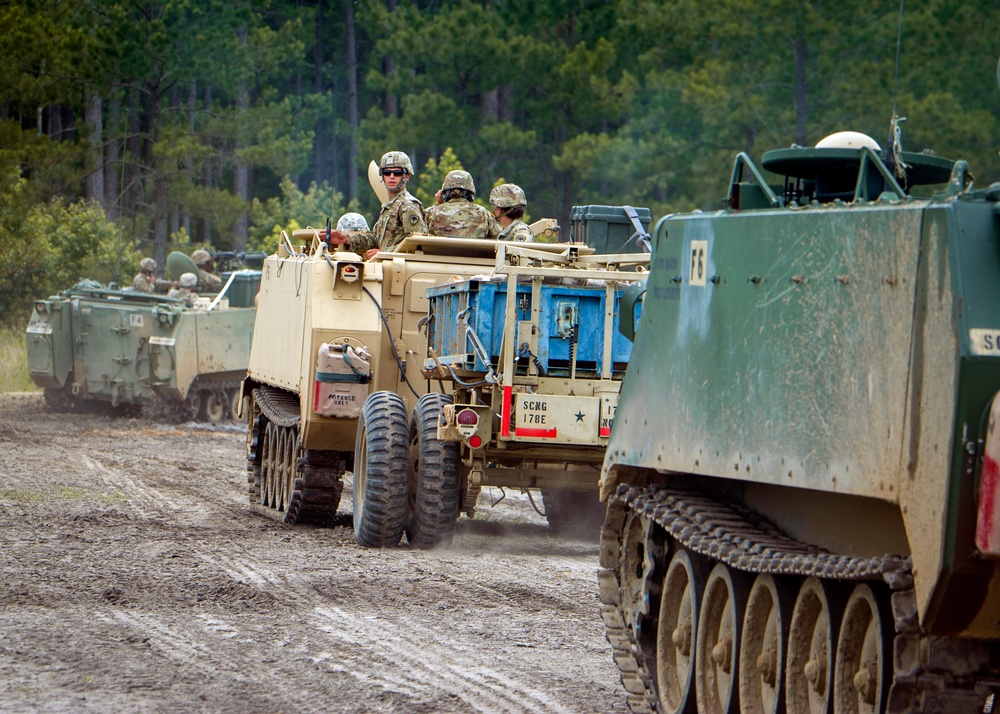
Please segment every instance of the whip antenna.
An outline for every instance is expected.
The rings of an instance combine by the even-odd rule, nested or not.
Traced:
[[[903,22],[905,0],[900,0],[900,7],[898,25],[897,46],[893,95],[893,102],[889,141],[890,147],[888,159],[889,167],[895,175],[905,183],[907,166],[902,158],[901,135],[900,123],[906,120],[905,116],[900,118],[897,113],[897,105]]]

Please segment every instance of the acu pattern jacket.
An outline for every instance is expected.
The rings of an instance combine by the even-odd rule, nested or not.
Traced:
[[[488,210],[463,198],[454,198],[444,203],[434,206],[426,210],[426,221],[431,234],[441,236],[451,236],[481,239],[497,239],[502,228]]]
[[[414,233],[426,233],[423,209],[421,202],[404,189],[384,204],[372,230],[375,242],[381,251],[391,251],[408,235]]]

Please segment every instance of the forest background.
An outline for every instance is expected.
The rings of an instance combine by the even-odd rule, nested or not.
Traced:
[[[366,166],[389,149],[408,151],[417,169],[409,188],[428,205],[449,169],[462,167],[473,173],[482,201],[500,180],[523,186],[531,218],[556,217],[566,227],[571,205],[647,205],[655,215],[721,205],[735,152],[760,153],[792,144],[809,145],[837,130],[868,132],[885,148],[893,111],[901,117],[903,149],[967,159],[981,186],[1000,177],[1000,94],[995,80],[1000,3],[936,0],[909,3],[901,21],[899,0],[632,0],[383,0],[22,0],[0,4],[0,325],[24,325],[33,299],[69,287],[82,277],[128,283],[145,254],[162,264],[169,249],[273,250],[280,229],[322,224],[350,209],[375,219],[379,204],[366,182]]]

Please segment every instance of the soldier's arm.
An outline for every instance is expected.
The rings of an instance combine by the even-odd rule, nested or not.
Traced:
[[[400,221],[404,231],[406,234],[421,233],[427,233],[427,229],[422,208],[417,204],[408,202],[404,204],[400,212]]]
[[[372,248],[378,248],[378,243],[372,231],[352,231],[347,233],[348,239],[345,246],[348,251],[363,255]]]

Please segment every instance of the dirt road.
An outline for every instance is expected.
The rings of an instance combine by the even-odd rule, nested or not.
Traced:
[[[94,415],[47,414],[40,395],[0,395],[0,711],[424,712],[624,712],[625,704],[597,608],[597,542],[553,536],[525,499],[515,494],[491,510],[487,491],[480,500],[482,518],[462,520],[452,549],[429,552],[361,549],[354,543],[348,491],[341,505],[344,524],[335,528],[287,527],[250,514],[245,505],[244,430],[234,427],[216,430]]]

